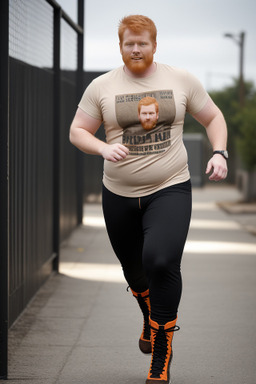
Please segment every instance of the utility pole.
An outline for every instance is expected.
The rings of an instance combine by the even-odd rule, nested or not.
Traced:
[[[244,70],[244,50],[245,32],[242,31],[239,35],[235,35],[230,33],[225,33],[224,36],[225,37],[231,38],[239,47],[239,103],[242,108],[244,106],[245,98],[244,76],[243,74]]]

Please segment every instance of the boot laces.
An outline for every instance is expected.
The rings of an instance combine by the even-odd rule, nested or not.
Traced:
[[[160,378],[161,374],[162,374],[165,367],[168,356],[168,340],[167,333],[170,332],[174,332],[179,330],[180,328],[181,327],[177,326],[164,330],[164,326],[159,325],[159,330],[152,328],[155,335],[154,348],[152,363],[150,372],[152,377],[156,378]],[[168,357],[171,359],[171,356]]]

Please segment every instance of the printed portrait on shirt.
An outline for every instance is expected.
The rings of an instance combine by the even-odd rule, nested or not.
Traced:
[[[123,133],[122,144],[128,147],[131,155],[149,155],[164,152],[171,144],[171,127],[175,117],[175,106],[172,90],[164,90],[160,91],[156,91],[134,94],[117,95],[115,100],[116,108],[116,115],[118,124],[122,127]]]

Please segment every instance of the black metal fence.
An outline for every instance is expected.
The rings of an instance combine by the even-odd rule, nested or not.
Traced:
[[[69,129],[83,86],[83,32],[84,0],[78,0],[78,23],[73,22],[54,0],[0,0],[0,47],[1,51],[0,114],[1,131],[0,154],[1,165],[0,174],[0,228],[1,232],[0,253],[0,379],[7,379],[7,360],[8,330],[45,280],[54,271],[58,270],[59,245],[81,221],[82,215],[83,194],[80,174],[83,162],[79,153],[69,142],[68,136]]]
[[[44,264],[51,260],[55,255],[53,248],[53,137],[53,74],[14,59],[10,57],[10,80],[9,151],[9,324],[12,324],[43,280],[46,271]],[[50,266],[47,266],[47,275],[51,270]]]

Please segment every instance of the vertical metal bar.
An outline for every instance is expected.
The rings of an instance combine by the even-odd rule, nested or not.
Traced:
[[[239,55],[239,98],[240,106],[243,107],[245,102],[245,92],[244,77],[243,73],[244,69],[243,70],[244,64],[244,48],[245,32],[241,32],[240,34],[239,45],[240,50]]]
[[[53,181],[54,194],[53,199],[54,208],[53,229],[53,249],[56,256],[53,261],[53,268],[57,273],[59,269],[59,254],[60,232],[60,111],[61,106],[60,101],[60,56],[61,24],[61,8],[54,8],[54,113],[53,152],[54,150],[53,157],[54,165],[53,176],[54,180]]]
[[[78,23],[81,28],[83,31],[82,33],[78,33],[78,74],[81,76],[83,75],[83,70],[84,54],[83,56],[84,50],[84,19],[85,5],[85,1],[83,0],[78,0]],[[82,89],[81,88],[83,87],[81,83],[78,83],[78,88]],[[81,81],[81,77],[80,78]]]
[[[2,0],[0,3],[0,64],[0,120],[1,124],[0,135],[0,214],[0,231],[1,235],[0,246],[0,379],[7,379],[8,367],[8,313],[9,291],[8,287],[9,277],[9,214],[8,161],[8,147],[9,125],[9,0]]]
[[[83,32],[78,34],[78,56],[77,79],[77,100],[80,100],[83,90],[83,75],[84,53],[84,10],[85,12],[84,0],[78,0],[78,25],[82,28]],[[77,150],[76,153],[76,160],[77,164],[76,169],[77,191],[77,223],[80,224],[82,223],[83,215],[83,202],[84,178],[83,174],[84,164],[84,157],[81,152]]]

